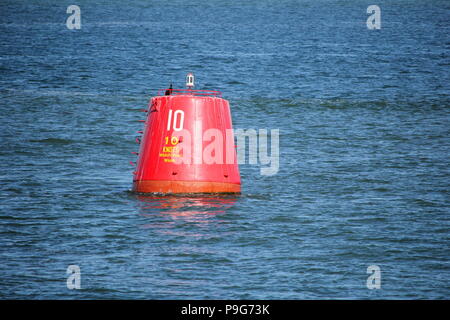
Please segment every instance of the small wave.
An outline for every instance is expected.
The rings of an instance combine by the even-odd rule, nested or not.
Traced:
[[[58,138],[47,138],[45,139],[35,139],[29,140],[29,142],[36,143],[54,144],[59,145],[63,144],[64,145],[73,143],[76,141],[66,139]]]

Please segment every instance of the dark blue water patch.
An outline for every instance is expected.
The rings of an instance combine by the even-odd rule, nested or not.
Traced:
[[[54,145],[65,145],[73,143],[74,141],[69,140],[65,139],[53,138],[45,138],[47,139],[33,140],[34,139],[29,140],[29,142],[34,143],[40,143]]]

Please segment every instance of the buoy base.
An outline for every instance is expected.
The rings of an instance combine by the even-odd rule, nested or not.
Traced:
[[[240,193],[242,185],[233,183],[214,182],[194,181],[172,181],[150,180],[144,181],[133,181],[133,191],[144,193],[166,193],[170,194],[177,193]]]

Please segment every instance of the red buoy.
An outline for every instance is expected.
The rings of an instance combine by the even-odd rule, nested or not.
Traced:
[[[133,191],[148,193],[239,193],[241,189],[240,176],[237,161],[229,102],[221,97],[221,93],[217,91],[201,90],[192,90],[194,83],[194,78],[192,74],[188,74],[186,82],[188,89],[174,89],[158,90],[158,96],[151,98],[142,136],[137,142],[140,143],[137,165],[133,181]]]

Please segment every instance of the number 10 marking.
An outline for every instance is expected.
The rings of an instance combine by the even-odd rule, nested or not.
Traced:
[[[174,131],[180,131],[183,129],[184,121],[184,111],[180,110],[176,110],[173,114],[173,124],[172,121],[172,111],[174,110],[169,110],[167,127],[167,131],[170,131],[172,127]],[[177,127],[177,121],[179,124]],[[180,118],[179,121],[178,120],[178,118]]]

